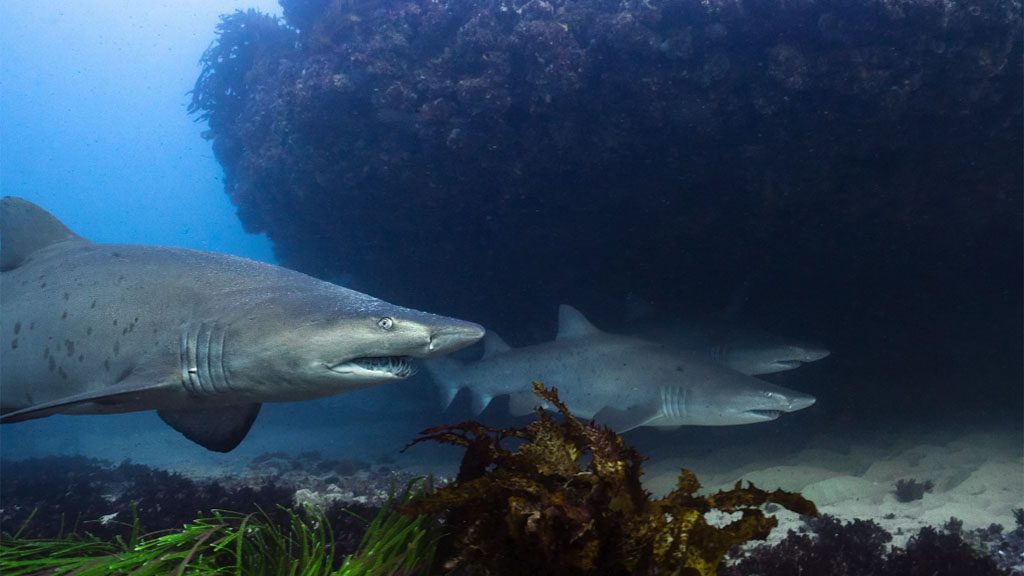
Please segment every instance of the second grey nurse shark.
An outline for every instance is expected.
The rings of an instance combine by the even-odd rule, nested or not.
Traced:
[[[724,426],[770,421],[785,413],[809,407],[815,402],[814,397],[745,375],[709,360],[700,354],[633,337],[606,333],[595,328],[580,312],[565,304],[559,308],[559,330],[555,341],[519,348],[510,348],[494,333],[486,334],[484,355],[479,361],[468,364],[445,358],[426,362],[427,368],[442,387],[444,399],[448,404],[461,388],[472,390],[474,410],[481,412],[495,396],[510,394],[510,412],[521,415],[538,403],[528,391],[533,379],[558,388],[560,396],[577,416],[594,419],[621,432],[642,426],[669,427],[684,425]]]
[[[437,357],[470,345],[483,337],[484,329],[476,324],[404,308],[291,270],[233,256],[169,247],[99,244],[81,238],[40,207],[20,198],[5,197],[0,207],[0,421],[10,423],[57,414],[92,414],[156,410],[163,420],[190,439],[214,451],[230,451],[245,437],[263,403],[311,399],[406,378],[414,372],[410,357]]]
[[[683,350],[692,350],[746,375],[763,375],[795,369],[806,363],[818,361],[829,356],[830,350],[794,339],[776,335],[759,329],[739,326],[732,323],[692,323],[665,321],[650,304],[631,296],[626,302],[631,328],[630,333]]]

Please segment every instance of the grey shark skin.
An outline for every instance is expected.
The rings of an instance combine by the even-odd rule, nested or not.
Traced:
[[[815,403],[814,397],[745,375],[713,362],[694,352],[687,352],[638,338],[605,333],[594,327],[575,309],[563,304],[559,312],[559,332],[555,341],[514,349],[510,348],[493,332],[485,336],[485,356],[475,363],[463,364],[449,358],[426,362],[427,370],[441,384],[445,400],[449,402],[461,388],[471,388],[474,410],[481,411],[496,395],[511,394],[510,411],[514,414],[524,413],[540,402],[528,392],[533,379],[558,388],[561,397],[576,416],[594,419],[621,432],[640,426],[673,427],[683,425],[723,426],[763,422],[775,419],[782,413],[803,409]]]
[[[263,402],[282,402],[316,398],[402,379],[414,372],[410,357],[436,357],[470,345],[483,337],[484,329],[475,324],[405,308],[280,267],[231,256],[178,248],[92,243],[74,234],[47,212],[22,198],[4,197],[0,210],[0,419],[5,424],[57,414],[94,414],[154,410],[172,427],[208,449],[227,452],[245,437]]]
[[[807,363],[821,360],[831,354],[827,349],[794,339],[773,334],[759,329],[739,327],[729,324],[697,324],[662,321],[652,306],[632,296],[627,302],[628,316],[638,327],[633,331],[637,336],[668,345],[677,349],[694,351],[746,375],[761,375],[796,369]]]
[[[803,343],[756,329],[733,329],[724,343],[708,346],[704,350],[710,357],[744,374],[751,375],[761,375],[796,369],[807,363],[818,361],[830,355],[830,350]]]

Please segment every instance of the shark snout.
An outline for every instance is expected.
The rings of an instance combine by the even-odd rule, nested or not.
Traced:
[[[796,349],[799,354],[794,354],[794,357],[798,359],[801,363],[805,363],[814,362],[825,358],[830,355],[830,351],[824,348],[810,347]]]
[[[444,355],[466,347],[480,340],[485,335],[485,329],[480,325],[469,322],[460,322],[456,324],[451,324],[435,327],[430,332],[430,338],[425,355],[428,357]]]
[[[787,409],[788,412],[798,411],[811,406],[816,402],[816,398],[808,394],[796,393],[789,397]]]

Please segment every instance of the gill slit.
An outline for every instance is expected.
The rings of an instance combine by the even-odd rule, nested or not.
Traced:
[[[195,395],[212,395],[232,390],[224,364],[223,354],[226,337],[226,330],[218,324],[199,323],[198,325],[187,324],[182,327],[180,346],[181,380],[188,392]]]
[[[689,389],[682,386],[673,385],[662,387],[661,392],[662,413],[666,418],[680,419],[685,418],[688,412]]]
[[[198,327],[197,334],[196,363],[199,368],[200,381],[203,386],[206,393],[214,393],[218,391],[210,369],[210,346],[212,335],[212,328],[204,322]]]
[[[224,346],[226,339],[227,327],[220,327],[220,330],[218,342],[218,348],[216,354],[216,366],[218,369],[220,377],[219,381],[223,383],[225,387],[225,391],[229,391],[233,389],[228,374],[227,370],[224,364]]]

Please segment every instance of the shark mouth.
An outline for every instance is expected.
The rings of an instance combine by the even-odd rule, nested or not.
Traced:
[[[409,357],[401,356],[390,356],[386,357],[359,357],[327,367],[333,372],[344,374],[372,375],[387,376],[397,378],[406,378],[416,374],[416,368]]]
[[[767,419],[772,420],[777,418],[783,413],[779,410],[755,409],[757,410],[751,410],[745,411],[749,414],[751,414]]]

